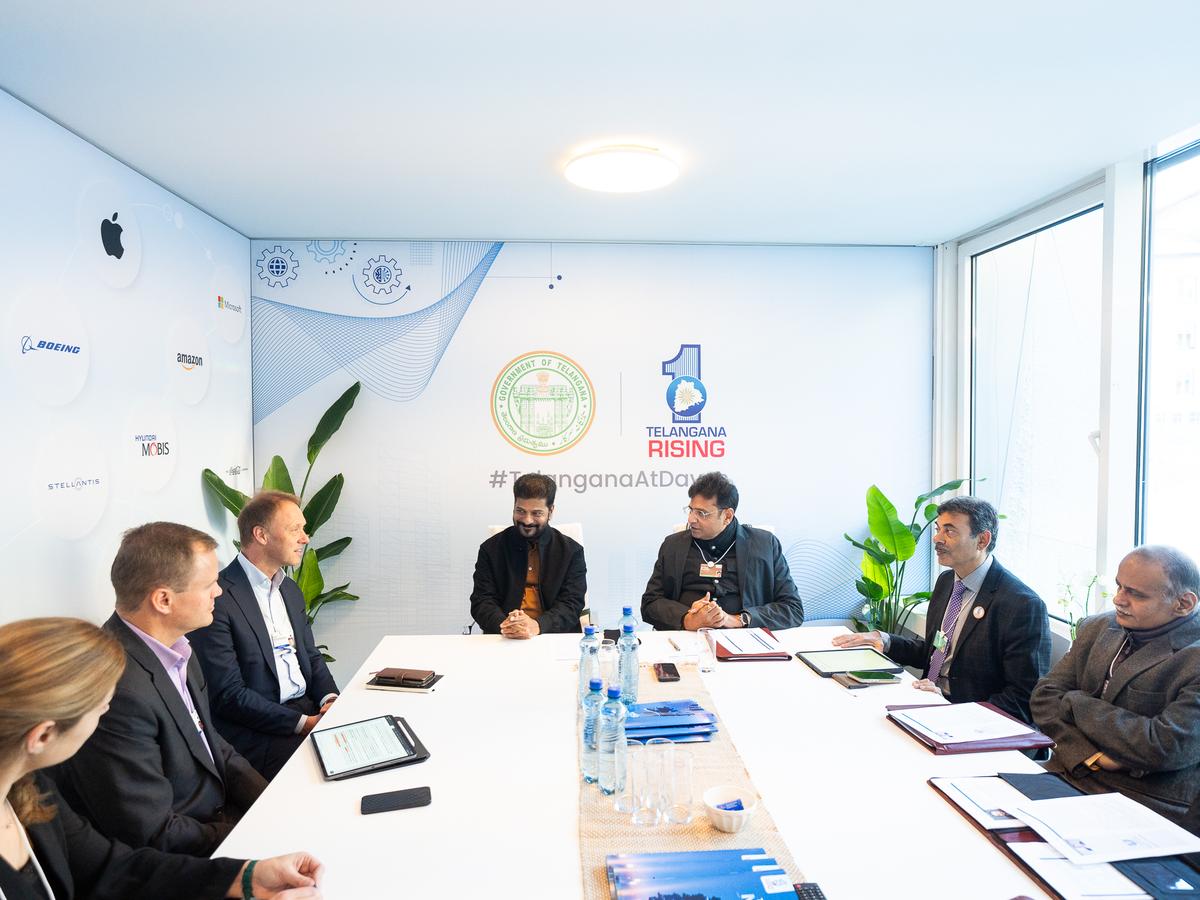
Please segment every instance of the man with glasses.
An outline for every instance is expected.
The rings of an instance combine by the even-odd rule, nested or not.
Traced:
[[[741,524],[736,518],[739,491],[722,473],[714,472],[699,476],[689,489],[690,504],[685,508],[688,528],[664,539],[640,606],[643,620],[659,630],[697,630],[704,627],[720,628],[761,627],[780,629],[801,626],[804,616],[803,606],[777,538],[770,532]]]
[[[579,632],[586,590],[586,568],[582,546],[549,525],[553,514],[556,484],[551,477],[527,472],[514,482],[513,525],[483,542],[480,547],[474,574],[474,585],[470,600],[472,616],[483,632],[515,639],[529,639],[541,633]]]

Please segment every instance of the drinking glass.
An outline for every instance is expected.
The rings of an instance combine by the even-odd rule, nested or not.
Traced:
[[[715,636],[711,628],[704,627],[697,630],[697,634],[700,644],[698,652],[698,667],[700,672],[705,673],[712,672],[715,667],[714,644]]]
[[[614,798],[614,809],[618,812],[633,814],[638,804],[638,790],[644,773],[639,771],[640,755],[644,749],[641,741],[627,738],[624,762],[618,758],[618,768],[617,783],[619,787]]]
[[[642,826],[656,826],[662,821],[663,811],[663,782],[665,757],[658,742],[671,743],[662,739],[653,739],[636,752],[637,782],[634,795],[635,803],[631,818],[632,824]]]
[[[687,824],[692,818],[692,789],[693,757],[690,751],[674,747],[670,767],[666,774],[666,796],[664,812],[664,819],[673,824]]]
[[[616,644],[613,640],[606,639],[601,641],[598,652],[599,668],[599,676],[603,683],[602,689],[607,698],[607,687],[614,685],[619,686],[619,659]]]

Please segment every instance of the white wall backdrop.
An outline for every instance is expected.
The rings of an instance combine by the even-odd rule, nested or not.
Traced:
[[[711,469],[724,470],[741,489],[741,520],[775,528],[811,612],[844,615],[858,558],[840,536],[865,531],[864,490],[875,481],[901,506],[930,486],[932,254],[928,248],[870,248],[255,240],[252,245],[255,451],[257,471],[280,452],[298,480],[308,436],[321,412],[356,379],[365,385],[357,404],[318,462],[313,486],[343,471],[346,491],[324,538],[350,534],[355,542],[326,575],[327,584],[350,583],[360,602],[328,607],[316,622],[318,636],[339,659],[334,671],[344,680],[382,634],[457,632],[470,621],[468,598],[476,553],[489,525],[509,522],[515,473],[538,470],[560,477],[556,522],[582,522],[593,616],[611,624],[623,601],[638,603],[662,537],[681,521],[688,479]],[[697,345],[704,403],[695,422],[674,422],[663,363]],[[650,447],[674,426],[704,429],[699,440],[722,441],[722,457],[659,458]],[[521,432],[516,397],[523,387],[534,419],[559,435],[540,439]],[[672,369],[696,359],[692,349]]]
[[[171,519],[204,529],[226,540],[234,534],[225,514],[204,501],[199,474],[205,466],[220,471],[245,490],[250,488],[251,451],[248,240],[0,91],[0,330],[0,417],[0,458],[5,469],[7,510],[0,522],[0,542],[10,585],[0,598],[0,622],[32,615],[76,615],[102,622],[113,609],[108,570],[122,530],[151,519]]]

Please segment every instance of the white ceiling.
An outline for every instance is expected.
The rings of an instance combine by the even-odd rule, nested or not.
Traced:
[[[1107,0],[929,0],[683,2],[679,0],[407,4],[344,0],[340,4],[243,0],[77,4],[60,0],[5,0],[0,9],[0,86],[250,237],[590,240],[927,244],[956,237],[1200,122],[1200,2],[1173,0],[1144,5]],[[653,142],[676,153],[684,173],[665,190],[639,195],[592,194],[568,184],[559,173],[573,150],[604,138]]]

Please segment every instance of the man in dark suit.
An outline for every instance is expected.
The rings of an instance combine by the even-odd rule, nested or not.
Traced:
[[[1005,569],[993,556],[998,529],[998,515],[990,503],[974,497],[955,497],[939,505],[933,542],[939,564],[951,567],[938,578],[929,603],[923,639],[873,631],[834,638],[837,647],[873,645],[899,664],[922,669],[922,678],[913,685],[927,691],[940,693],[952,702],[986,701],[1025,721],[1030,721],[1029,695],[1039,678],[1048,670],[1051,642],[1046,606],[1036,593]]]
[[[128,660],[111,702],[96,731],[75,756],[55,770],[54,776],[69,804],[85,816],[106,836],[131,845],[200,856],[210,855],[267,785],[263,778],[222,737],[213,725],[205,679],[185,634],[211,621],[214,597],[218,596],[216,544],[208,535],[177,523],[155,522],[127,531],[112,565],[111,577],[116,593],[116,611],[104,625],[124,646]]]
[[[216,727],[265,777],[271,780],[309,734],[338,695],[338,689],[313,636],[307,617],[304,597],[296,582],[286,575],[283,568],[300,564],[309,539],[304,529],[305,519],[296,496],[278,491],[262,491],[246,503],[238,518],[242,552],[219,574],[222,593],[215,606],[212,624],[190,635],[209,684]]]
[[[737,487],[718,471],[699,476],[688,489],[687,528],[664,539],[641,602],[642,619],[658,630],[696,630],[702,627],[724,628],[761,627],[780,629],[801,626],[804,616],[803,606],[778,540],[771,532],[740,524],[735,517],[739,499]]]
[[[550,526],[557,485],[551,477],[527,472],[514,482],[513,525],[483,542],[479,549],[470,599],[471,614],[483,632],[515,639],[528,639],[542,633],[562,633],[579,632],[586,591],[586,566],[582,545]]]
[[[1035,724],[1057,742],[1046,768],[1059,773],[1085,792],[1100,793],[1116,790],[1197,832],[1200,824],[1188,810],[1200,791],[1200,618],[1196,615],[1200,578],[1195,562],[1171,546],[1142,546],[1129,553],[1119,564],[1112,610],[1083,620],[1071,649],[1036,687],[1030,702]]]

